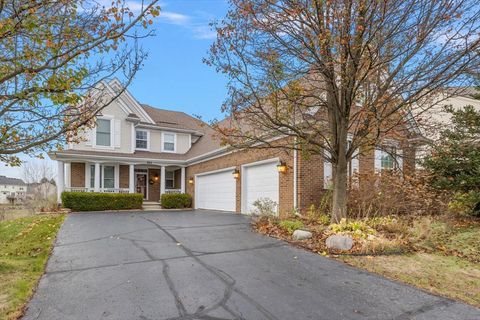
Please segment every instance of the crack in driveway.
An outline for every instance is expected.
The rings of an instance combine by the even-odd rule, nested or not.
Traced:
[[[190,249],[178,241],[175,236],[156,222],[148,218],[142,217],[141,218],[151,223],[168,236],[174,243],[179,244],[179,246],[186,254],[188,256],[193,259],[213,275],[222,281],[226,286],[223,297],[215,304],[211,308],[206,308],[193,314],[180,314],[180,318],[170,318],[169,320],[195,319],[205,315],[208,313],[221,307],[237,319],[241,320],[245,319],[242,316],[232,311],[226,304],[230,298],[233,292],[235,292],[241,296],[258,311],[269,320],[277,320],[278,318],[242,291],[234,286],[236,282],[228,273],[209,265],[203,261]]]

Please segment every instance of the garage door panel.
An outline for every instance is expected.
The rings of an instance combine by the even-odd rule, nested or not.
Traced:
[[[250,213],[255,210],[253,203],[260,198],[267,198],[279,204],[279,175],[276,166],[277,162],[273,161],[271,162],[263,163],[255,165],[248,165],[243,168],[243,177],[242,198],[243,205],[242,210],[246,213]]]
[[[230,170],[225,171],[202,175],[196,177],[196,207],[202,209],[220,210],[229,211],[235,211],[236,207],[236,183],[231,174]]]

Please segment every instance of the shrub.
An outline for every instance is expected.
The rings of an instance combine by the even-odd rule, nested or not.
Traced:
[[[129,194],[107,193],[72,192],[63,192],[61,196],[63,206],[74,211],[95,211],[110,210],[133,209],[142,209],[143,197],[141,194]]]
[[[191,208],[192,204],[192,199],[191,195],[187,194],[162,194],[161,198],[161,202],[162,208],[167,209],[174,209]]]
[[[290,233],[293,233],[295,230],[303,228],[304,226],[303,222],[299,220],[282,220],[279,222],[279,226]]]
[[[259,198],[252,204],[255,208],[251,213],[252,215],[257,216],[265,216],[276,215],[277,213],[278,204],[274,201],[269,198]]]
[[[479,206],[480,202],[480,192],[473,190],[464,193],[462,192],[458,192],[454,194],[452,201],[449,202],[448,206],[450,210],[454,213],[462,215],[469,215],[480,216],[480,210]]]
[[[330,223],[331,217],[323,211],[322,211],[320,205],[317,209],[313,203],[307,210],[306,215],[307,215],[307,219],[311,222],[316,222],[319,224],[323,225],[327,225]]]
[[[373,235],[377,232],[372,228],[364,221],[355,220],[353,221],[347,221],[346,219],[342,219],[339,224],[331,224],[329,228],[334,233],[343,233],[352,234],[360,237],[365,238],[369,235]]]
[[[427,175],[421,171],[417,171],[414,176],[404,176],[396,172],[389,172],[385,171],[380,174],[367,174],[359,175],[360,183],[360,188],[352,188],[349,193],[348,206],[348,213],[350,217],[357,218],[365,218],[377,216],[400,215],[421,215],[442,214],[446,212],[449,197],[448,193],[434,188],[429,185]]]

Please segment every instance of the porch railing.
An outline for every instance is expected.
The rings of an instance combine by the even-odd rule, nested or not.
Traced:
[[[129,188],[100,188],[98,192],[105,193],[129,193]],[[65,188],[64,190],[68,192],[95,192],[94,188],[76,187],[71,187],[69,188]]]

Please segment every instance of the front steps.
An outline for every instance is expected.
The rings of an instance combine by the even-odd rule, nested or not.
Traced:
[[[150,211],[161,210],[162,208],[159,202],[151,201],[143,201],[143,202],[142,206],[143,210]]]

